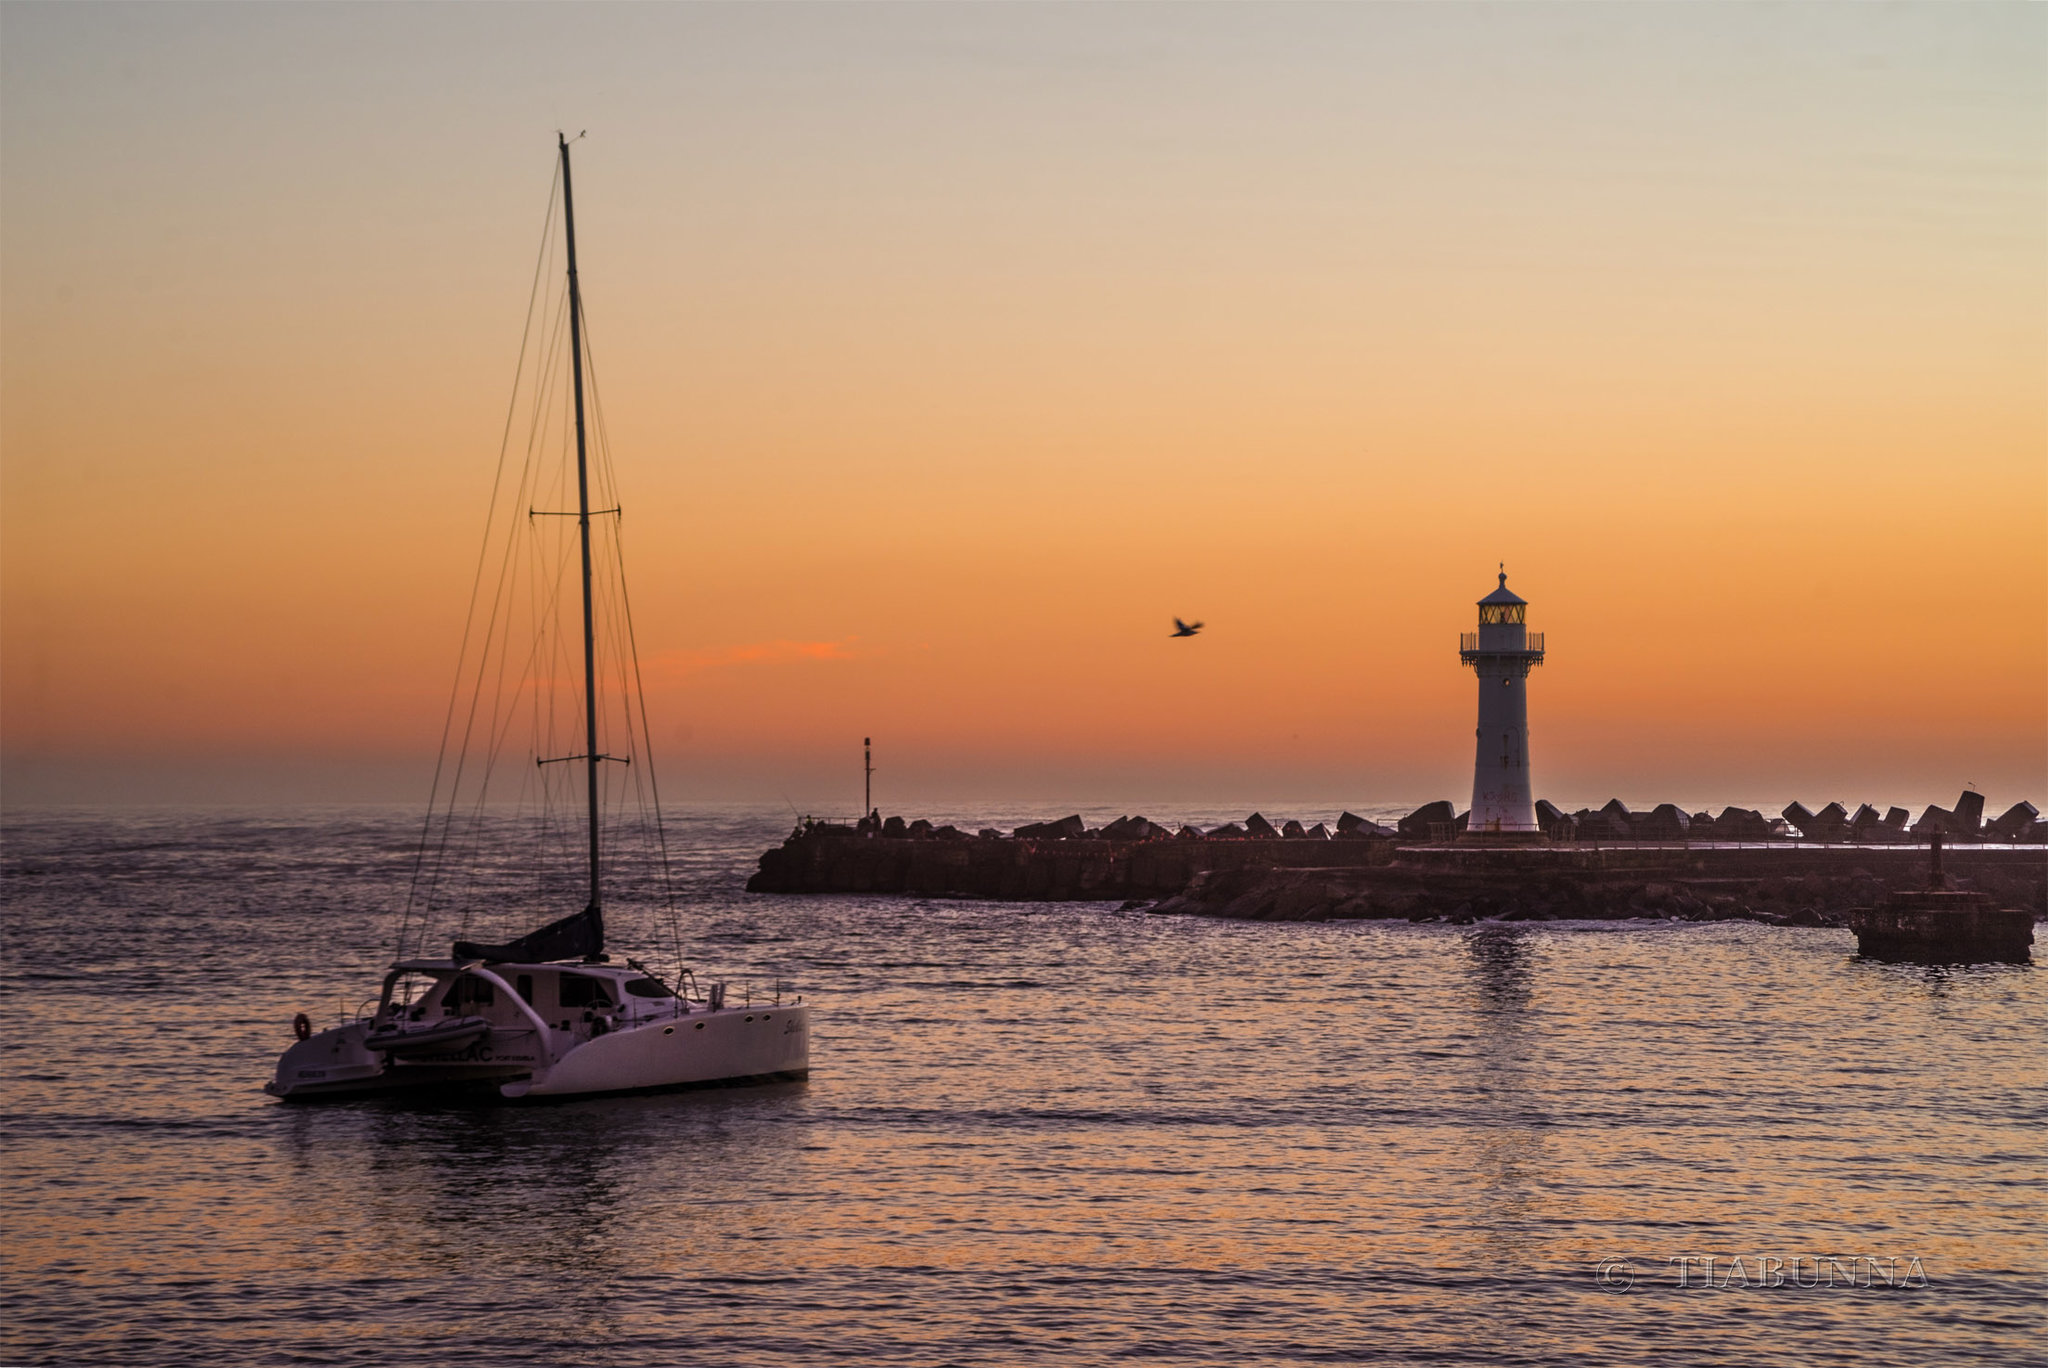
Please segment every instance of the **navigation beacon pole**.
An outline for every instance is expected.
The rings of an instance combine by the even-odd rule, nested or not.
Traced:
[[[863,820],[873,811],[872,802],[872,778],[874,771],[872,764],[872,737],[864,737],[864,789]]]
[[[1544,661],[1544,634],[1526,631],[1526,602],[1506,588],[1503,564],[1497,589],[1479,601],[1478,632],[1461,634],[1460,660],[1476,670],[1479,690],[1475,774],[1467,834],[1535,835],[1541,832],[1535,818],[1528,763],[1527,679],[1531,670]]]
[[[561,158],[572,358],[581,550],[586,751],[589,853],[589,911],[601,916],[598,747],[597,743],[590,505],[588,488],[583,374],[580,331],[580,291],[577,273],[568,139],[558,132]]]

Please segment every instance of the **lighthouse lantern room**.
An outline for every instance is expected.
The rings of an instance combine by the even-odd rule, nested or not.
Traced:
[[[1507,589],[1503,565],[1497,589],[1478,601],[1478,631],[1461,635],[1460,661],[1473,668],[1478,678],[1479,698],[1474,786],[1467,835],[1537,835],[1528,757],[1527,682],[1530,671],[1544,661],[1544,635],[1526,630],[1526,601]]]

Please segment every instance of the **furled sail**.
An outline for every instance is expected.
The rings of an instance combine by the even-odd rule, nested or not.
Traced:
[[[536,962],[593,957],[602,953],[604,940],[602,911],[595,903],[581,911],[546,925],[501,946],[461,941],[454,942],[453,954],[456,959],[480,959],[490,962]]]

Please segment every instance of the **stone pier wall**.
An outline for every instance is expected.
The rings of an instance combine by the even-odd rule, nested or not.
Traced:
[[[1335,841],[1030,839],[999,836],[909,839],[850,833],[840,829],[799,834],[761,856],[759,869],[746,886],[750,891],[784,893],[873,893],[1052,901],[1150,899],[1178,892],[1203,870],[1249,868],[1361,868],[1392,861],[1393,841],[1375,839]]]
[[[1371,916],[1425,919],[1628,917],[1832,921],[1851,908],[1926,884],[1928,852],[1910,846],[1827,846],[1780,842],[1761,847],[1686,845],[1557,846],[1407,845],[1377,837],[1340,840],[1023,838],[997,835],[899,837],[819,825],[762,854],[749,891],[800,894],[852,893],[1023,901],[1168,900],[1159,910],[1270,919]],[[2048,851],[1962,846],[1944,852],[1945,866],[1954,886],[1987,892],[2005,905],[2048,914]]]
[[[1611,859],[1541,857],[1568,852],[1528,852],[1519,860],[1506,852],[1401,851],[1396,861],[1374,869],[1290,870],[1249,868],[1201,873],[1184,890],[1154,905],[1152,911],[1256,920],[1396,919],[1445,922],[1651,919],[1692,921],[1747,920],[1784,925],[1845,925],[1851,912],[1926,886],[1926,852],[1892,851],[1889,859],[1850,849],[1801,851],[1697,851],[1610,851]],[[2048,867],[2036,852],[1975,851],[1962,858],[1944,857],[1951,886],[2036,917],[2048,916]]]

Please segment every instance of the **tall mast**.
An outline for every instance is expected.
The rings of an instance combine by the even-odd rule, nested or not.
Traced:
[[[572,359],[581,551],[586,750],[589,856],[589,909],[600,909],[599,758],[597,740],[594,629],[592,602],[591,516],[588,487],[583,370],[580,329],[581,313],[575,242],[569,144],[565,134],[558,133],[562,170]]]

